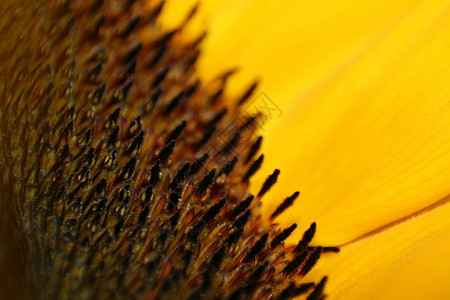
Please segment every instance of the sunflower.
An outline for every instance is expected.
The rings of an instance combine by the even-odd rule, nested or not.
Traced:
[[[0,256],[2,299],[278,299],[352,299],[445,298],[450,294],[443,278],[447,274],[448,158],[446,144],[446,86],[449,3],[442,1],[407,1],[370,3],[321,1],[276,3],[269,1],[210,1],[200,4],[189,1],[25,1],[5,0],[0,3],[0,67],[1,99]]]

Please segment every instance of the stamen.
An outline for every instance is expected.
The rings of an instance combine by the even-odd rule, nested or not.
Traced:
[[[299,196],[300,193],[297,191],[292,195],[284,200],[282,204],[279,205],[279,206],[271,216],[271,220],[275,218],[283,212],[294,203],[295,199]]]
[[[263,185],[259,193],[258,192],[258,197],[261,197],[275,184],[280,173],[280,170],[276,169],[266,180]]]
[[[310,226],[308,230],[306,230],[302,238],[294,250],[294,253],[298,253],[302,251],[306,248],[313,238],[315,234],[316,230],[316,224],[314,221]]]

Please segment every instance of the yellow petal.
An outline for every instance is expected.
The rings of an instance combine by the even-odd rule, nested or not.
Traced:
[[[233,94],[241,90],[255,77],[262,79],[264,91],[279,104],[290,102],[306,89],[338,69],[353,56],[362,51],[387,30],[393,26],[421,1],[416,0],[384,1],[377,1],[362,3],[355,0],[333,1],[329,0],[313,1],[299,1],[291,0],[281,3],[270,0],[259,0],[233,1],[213,0],[200,2],[199,14],[185,32],[189,36],[197,34],[205,27],[208,31],[208,36],[202,48],[202,55],[198,68],[199,74],[208,79],[215,77],[218,73],[231,67],[239,67],[240,71],[228,90]],[[166,26],[178,27],[188,10],[197,1],[174,0],[167,2],[163,19]]]
[[[315,269],[309,274],[305,280],[320,279],[323,275],[328,275],[329,279],[326,291],[329,295],[329,299],[344,299],[348,300],[357,299],[418,299],[449,299],[448,276],[450,272],[450,261],[447,256],[450,251],[450,198],[446,198],[443,205],[438,208],[425,213],[376,235],[355,242],[343,247],[338,255],[327,255],[321,259]]]
[[[417,1],[408,0],[391,2],[385,1],[370,1],[361,5],[360,1],[351,0],[337,1],[326,0],[318,1],[297,1],[293,0],[280,2],[268,0],[248,0],[221,7],[222,9],[214,14],[207,23],[209,30],[209,36],[203,48],[203,58],[200,62],[199,72],[206,77],[216,76],[218,65],[239,66],[241,71],[232,82],[231,90],[241,90],[253,77],[261,78],[263,90],[279,105],[292,102],[299,94],[337,69],[351,57],[362,50],[413,7]]]
[[[285,213],[280,219],[280,223],[287,224],[299,221],[298,216],[304,216],[299,222],[304,229],[314,220],[318,223],[317,243],[332,244],[343,244],[379,227],[412,213],[450,194],[450,130],[450,108],[448,89],[450,82],[450,60],[448,54],[450,43],[450,3],[446,1],[424,1],[397,25],[349,63],[318,86],[305,93],[295,102],[285,109],[285,114],[278,123],[268,129],[267,139],[278,137],[278,143],[266,143],[266,151],[269,155],[266,165],[266,171],[277,167],[283,170],[280,182],[270,195],[274,199],[286,193],[296,182],[303,194],[290,213]],[[275,201],[267,201],[266,209],[270,212],[276,205]]]
[[[382,1],[364,2],[351,0],[339,1],[287,1],[282,4],[267,0],[259,1],[249,0],[229,2],[219,1],[202,1],[203,7],[193,26],[197,34],[202,26],[208,28],[209,34],[205,42],[199,73],[206,78],[212,78],[219,73],[218,66],[228,67],[241,66],[241,71],[230,88],[231,94],[239,92],[255,77],[263,78],[262,89],[285,113],[279,118],[275,118],[264,127],[266,160],[263,169],[255,179],[253,187],[256,193],[267,175],[276,167],[282,170],[279,182],[265,198],[265,211],[268,216],[283,199],[299,188],[302,194],[293,207],[278,219],[282,225],[298,222],[301,229],[306,229],[313,220],[318,222],[318,234],[314,242],[331,245],[346,243],[370,231],[417,211],[450,193],[447,183],[450,178],[449,130],[445,130],[450,122],[446,88],[449,83],[449,59],[446,52],[449,46],[448,1]],[[166,8],[173,17],[172,26],[180,23],[191,3],[181,6],[170,0],[173,5]],[[295,243],[301,233],[300,229],[288,242]]]

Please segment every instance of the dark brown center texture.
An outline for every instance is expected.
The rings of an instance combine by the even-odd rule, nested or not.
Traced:
[[[252,86],[238,100],[223,99],[228,74],[207,85],[197,79],[194,69],[202,37],[187,43],[178,41],[183,27],[168,32],[156,22],[164,2],[123,0],[66,1],[34,0],[1,0],[0,5],[0,279],[0,299],[289,299],[304,293],[309,300],[322,299],[326,276],[319,283],[306,283],[301,280],[312,268],[323,253],[338,249],[308,246],[317,227],[313,223],[296,247],[285,248],[283,242],[296,228],[295,224],[283,230],[262,221],[260,214],[261,199],[276,181],[280,171],[274,170],[255,197],[247,192],[249,180],[262,164],[264,157],[258,153],[262,138],[255,136],[257,116],[246,115],[242,109],[256,88]],[[297,192],[284,201],[272,217],[280,214],[298,197]]]

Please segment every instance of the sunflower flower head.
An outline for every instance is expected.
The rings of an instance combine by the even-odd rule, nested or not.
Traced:
[[[254,135],[258,114],[246,115],[242,110],[258,85],[252,84],[238,99],[227,99],[223,94],[229,73],[206,85],[196,76],[195,65],[200,53],[199,45],[204,35],[182,43],[177,37],[181,29],[195,12],[195,7],[178,29],[167,31],[157,21],[165,1],[149,4],[145,1],[20,1],[6,0],[1,2],[0,39],[1,146],[0,165],[0,259],[2,291],[7,298],[28,299],[36,295],[41,299],[200,299],[288,299],[305,294],[310,300],[323,298],[327,276],[316,282],[304,282],[303,277],[312,269],[323,253],[338,250],[332,247],[309,246],[317,228],[314,222],[295,247],[285,247],[284,242],[296,228],[296,223],[280,230],[272,221],[293,203],[300,193],[294,191],[273,213],[269,223],[261,218],[261,200],[277,181],[280,170],[271,172],[254,196],[248,192],[249,179],[259,170],[265,155],[259,154],[262,138]]]

